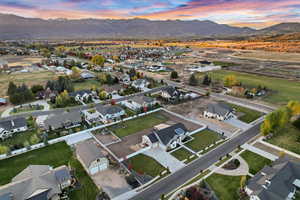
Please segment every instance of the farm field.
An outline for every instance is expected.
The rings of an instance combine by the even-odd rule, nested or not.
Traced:
[[[239,81],[241,81],[243,85],[249,86],[252,87],[257,87],[258,85],[265,86],[273,91],[272,92],[272,93],[263,98],[263,100],[270,103],[282,105],[287,103],[288,101],[292,100],[296,100],[300,99],[300,82],[292,81],[284,79],[269,77],[250,74],[231,71],[219,70],[220,71],[215,71],[210,73],[211,76],[213,80],[218,80],[223,81],[225,76],[230,75],[235,75]]]
[[[4,74],[0,74],[0,96],[6,96],[6,94],[9,82],[12,81],[16,84],[19,85],[23,84],[24,83],[28,86],[36,85],[38,84],[45,85],[48,80],[53,80],[57,78],[57,76],[56,74],[52,72],[45,71],[43,72],[21,73],[17,74],[8,74],[10,75]]]

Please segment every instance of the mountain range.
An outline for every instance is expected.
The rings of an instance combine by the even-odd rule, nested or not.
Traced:
[[[256,30],[246,27],[235,27],[224,24],[219,24],[208,20],[204,21],[195,20],[191,21],[172,20],[160,21],[155,21],[144,19],[126,19],[122,20],[102,19],[80,19],[76,20],[60,19],[51,19],[47,20],[36,18],[26,18],[9,14],[0,14],[0,39],[77,39],[114,38],[167,38],[196,36],[209,37],[219,36],[250,35],[273,33],[279,33],[300,32],[300,23],[288,23],[280,24],[260,30]]]

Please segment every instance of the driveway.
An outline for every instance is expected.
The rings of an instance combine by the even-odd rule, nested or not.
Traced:
[[[129,191],[133,189],[127,183],[125,179],[124,175],[119,174],[116,170],[112,169],[108,169],[91,176],[92,179],[99,189],[103,189],[109,196],[111,199]]]
[[[251,125],[244,122],[238,119],[234,118],[226,120],[224,122],[229,124],[242,130],[246,130],[250,128],[251,126]]]
[[[158,147],[154,147],[156,148],[152,148],[142,153],[144,154],[150,157],[151,157],[157,161],[163,166],[166,168],[170,168],[168,169],[172,172],[174,172],[186,166],[185,165],[183,162],[182,162],[178,160],[167,152],[162,149]]]

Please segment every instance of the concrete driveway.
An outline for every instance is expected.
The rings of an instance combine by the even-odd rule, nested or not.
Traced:
[[[170,154],[162,149],[158,147],[154,147],[156,148],[152,148],[142,153],[144,154],[150,157],[151,157],[157,161],[163,166],[166,168],[170,168],[168,169],[172,172],[174,172],[186,166],[185,165],[183,162],[182,162],[178,160]]]
[[[251,125],[244,122],[238,119],[234,118],[226,120],[224,122],[229,124],[242,130],[246,130],[250,128],[251,126]]]
[[[109,196],[111,199],[129,191],[133,189],[127,183],[123,175],[121,175],[115,170],[111,169],[107,169],[92,176],[91,177],[99,189],[103,189]]]

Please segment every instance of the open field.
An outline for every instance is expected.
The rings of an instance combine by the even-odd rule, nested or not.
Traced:
[[[35,72],[33,73],[29,73],[9,74],[0,74],[0,95],[1,97],[6,96],[6,92],[8,87],[9,82],[12,81],[16,84],[20,85],[24,83],[28,86],[30,86],[38,84],[45,85],[48,80],[52,80],[58,77],[57,76],[55,73],[51,72]]]
[[[153,159],[149,157],[142,154],[139,154],[129,159],[128,162],[132,169],[136,171],[137,173],[150,175],[150,176],[154,177],[158,176],[161,172],[165,170],[165,168],[156,161]]]
[[[100,81],[99,83],[97,80],[86,80],[82,82],[77,82],[74,84],[74,88],[76,91],[80,90],[84,90],[88,89],[88,90],[94,87],[99,88],[101,87]]]
[[[293,152],[300,154],[300,130],[295,127],[292,125],[287,125],[285,128],[278,133],[274,135],[271,139],[267,140],[270,143],[278,146]]]
[[[240,156],[248,163],[249,167],[249,172],[254,175],[261,170],[264,166],[269,165],[270,165],[272,161],[259,155],[249,151],[246,151],[240,154]]]
[[[206,181],[210,186],[216,194],[219,199],[222,200],[237,200],[239,199],[238,190],[240,186],[240,181],[241,177],[239,176],[229,176],[217,174],[213,174],[207,178]]]
[[[235,108],[236,112],[239,112],[245,114],[242,116],[237,118],[240,120],[246,123],[249,123],[257,119],[262,116],[263,116],[263,113],[244,107],[233,104],[226,103],[229,105],[233,108]]]
[[[176,158],[181,161],[190,158],[188,157],[192,155],[192,154],[191,152],[182,147],[183,148],[181,148],[177,150],[172,152],[171,155],[175,157]]]
[[[201,131],[192,135],[194,138],[193,140],[185,144],[187,147],[192,149],[193,151],[198,152],[201,150],[204,150],[204,148],[214,143],[220,139],[219,135],[216,133],[210,130],[206,129],[206,130]]]
[[[300,99],[300,82],[277,78],[262,76],[255,75],[237,72],[232,71],[218,70],[220,71],[215,71],[210,73],[211,76],[213,80],[218,80],[223,81],[225,76],[230,75],[235,75],[239,81],[241,81],[243,85],[245,85],[251,87],[257,87],[258,85],[265,86],[273,91],[269,94],[265,97],[262,99],[267,102],[275,104],[285,104],[289,101],[292,100],[296,100]]]
[[[156,112],[147,115],[130,120],[126,121],[115,126],[110,127],[109,129],[115,133],[118,137],[123,137],[136,133],[145,129],[151,128],[154,126],[164,122],[168,120],[168,119],[164,114],[163,116],[160,112]]]
[[[5,56],[1,56],[0,59],[4,60],[8,62],[8,66],[31,66],[32,64],[39,63],[42,61],[43,57],[33,56],[19,56],[7,55]]]
[[[90,178],[86,173],[80,163],[72,156],[73,154],[70,148],[66,143],[61,142],[46,147],[28,152],[17,156],[0,161],[0,185],[3,185],[9,183],[13,177],[19,173],[29,165],[49,165],[55,168],[62,165],[66,165],[70,164],[72,168],[75,172],[77,178],[82,185],[80,189],[71,193],[72,200],[87,200],[94,199],[99,191]]]

